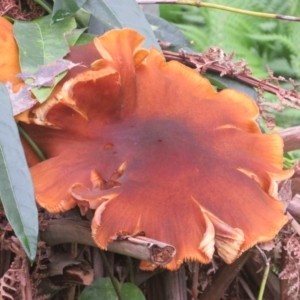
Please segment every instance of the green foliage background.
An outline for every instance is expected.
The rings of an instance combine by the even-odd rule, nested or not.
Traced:
[[[264,65],[268,65],[276,74],[289,77],[300,78],[300,31],[298,22],[291,22],[273,19],[260,18],[213,9],[203,7],[201,8],[189,6],[165,5],[160,5],[160,15],[165,19],[176,24],[189,40],[194,42],[193,49],[197,51],[202,52],[212,46],[217,46],[228,52],[234,51],[237,59],[245,58],[251,67],[255,77],[262,78],[268,76]],[[285,1],[275,0],[254,0],[250,1],[236,0],[209,0],[205,2],[208,2],[243,9],[261,12],[265,12],[288,15],[300,16],[300,4],[299,0],[289,0]]]
[[[190,47],[197,52],[203,52],[210,47],[214,46],[222,48],[227,53],[235,52],[235,59],[246,59],[253,72],[253,76],[259,78],[265,78],[269,76],[265,66],[269,66],[276,76],[283,76],[287,78],[293,78],[296,82],[300,82],[300,26],[299,22],[292,22],[275,19],[259,18],[210,8],[178,5],[160,5],[160,16],[178,27],[191,43]],[[250,1],[236,0],[206,0],[208,2],[236,8],[260,12],[296,16],[300,16],[300,0],[289,0],[285,1],[277,0],[254,0]],[[300,125],[300,111],[286,107],[281,113],[269,109],[276,117],[276,121],[277,129]],[[289,166],[292,166],[296,158],[300,157],[300,151],[295,151],[286,157],[286,167],[289,161],[291,162]],[[266,101],[273,102],[278,102],[278,100],[274,95],[266,94]],[[284,88],[291,88],[287,84],[283,84]]]

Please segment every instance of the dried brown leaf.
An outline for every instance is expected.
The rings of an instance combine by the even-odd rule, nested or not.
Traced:
[[[25,81],[29,79],[33,79],[33,83],[29,83],[28,86],[31,88],[38,87],[36,88],[45,87],[53,87],[55,83],[55,77],[68,70],[69,70],[74,67],[79,65],[80,64],[75,64],[70,61],[62,59],[59,59],[46,65],[43,65],[39,67],[37,72],[33,74],[29,72],[23,72],[17,75],[18,78],[20,78]]]
[[[23,86],[18,92],[14,93],[12,90],[12,85],[9,81],[6,85],[7,88],[9,93],[12,105],[13,113],[14,116],[23,112],[29,109],[37,103],[37,101],[31,97],[30,88],[28,85]]]

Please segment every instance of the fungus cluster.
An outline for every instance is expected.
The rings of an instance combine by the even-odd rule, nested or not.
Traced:
[[[258,110],[253,100],[238,91],[227,89],[217,93],[209,82],[195,71],[175,61],[166,62],[162,54],[154,49],[147,50],[139,48],[145,39],[132,29],[111,30],[100,37],[95,38],[94,43],[73,48],[66,58],[76,63],[83,63],[88,67],[77,66],[72,70],[44,104],[32,108],[29,112],[29,124],[21,125],[44,152],[48,159],[35,165],[31,169],[38,204],[53,213],[64,212],[78,205],[83,215],[89,209],[96,210],[92,222],[92,235],[97,245],[104,250],[115,235],[135,235],[144,234],[148,237],[174,245],[177,251],[173,260],[164,267],[175,271],[186,259],[206,263],[210,261],[216,249],[225,262],[231,263],[244,251],[258,242],[271,240],[287,221],[283,211],[283,204],[276,199],[276,181],[290,178],[292,171],[282,171],[283,141],[277,134],[262,134],[255,121],[258,116]]]

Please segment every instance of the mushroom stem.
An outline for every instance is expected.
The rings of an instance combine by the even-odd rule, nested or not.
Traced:
[[[144,260],[156,265],[164,265],[170,262],[174,256],[176,251],[174,247],[168,244],[158,241],[146,238],[147,237],[135,237],[127,236],[122,238],[122,240],[116,240],[109,243],[107,250],[139,259]],[[97,247],[91,236],[90,229],[90,223],[87,221],[80,221],[68,219],[54,219],[49,221],[45,230],[40,232],[41,239],[46,242],[47,245],[52,246],[64,243],[78,243],[87,245]]]
[[[187,300],[187,294],[186,281],[185,268],[183,264],[179,269],[175,271],[165,271],[161,273],[154,276],[147,281],[147,299],[152,300]]]

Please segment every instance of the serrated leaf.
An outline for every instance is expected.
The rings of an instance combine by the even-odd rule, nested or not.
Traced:
[[[94,280],[92,285],[85,288],[78,299],[81,300],[100,299],[103,300],[118,300],[116,293],[112,284],[110,278],[98,278]],[[117,282],[121,290],[122,295],[124,300],[144,300],[146,299],[141,291],[138,287],[131,283],[125,283],[121,285]],[[101,295],[101,298],[98,296]]]
[[[111,29],[118,28],[125,28],[125,27],[134,29],[144,36],[146,40],[143,46],[150,49],[151,45],[160,50],[160,48],[157,42],[154,34],[151,27],[147,21],[143,12],[135,0],[109,1],[111,0],[88,0],[82,7],[86,10],[92,15],[90,20],[89,33],[100,35],[104,32]]]
[[[63,58],[69,51],[69,47],[65,37],[66,34],[76,28],[76,21],[72,18],[66,19],[58,23],[50,25],[51,19],[51,15],[36,19],[30,22],[16,21],[14,25],[14,32],[18,45],[20,53],[20,64],[22,72],[26,71],[34,74],[40,66],[46,65],[56,60]],[[51,92],[54,86],[51,88],[45,88],[48,90],[39,89],[39,92],[32,91],[40,102],[43,102]],[[58,83],[62,76],[56,78],[55,82]]]
[[[30,260],[33,261],[36,255],[37,240],[38,232],[38,215],[34,195],[34,191],[30,173],[28,168],[15,121],[12,114],[12,110],[8,92],[3,84],[0,84],[0,197],[2,201],[7,218]]]
[[[56,22],[61,21],[68,17],[73,16],[82,6],[86,1],[87,0],[55,0],[54,3],[52,14],[52,22]]]

